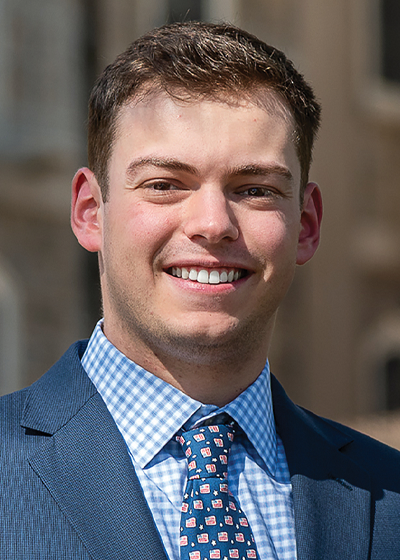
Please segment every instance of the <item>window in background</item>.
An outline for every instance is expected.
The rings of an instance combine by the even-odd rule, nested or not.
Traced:
[[[203,19],[202,8],[202,4],[201,0],[168,0],[168,23],[178,22],[185,21],[200,21]]]
[[[399,0],[380,0],[380,73],[385,80],[396,83],[400,86],[400,4]]]
[[[400,354],[389,356],[384,365],[384,370],[386,385],[386,410],[400,410]]]
[[[239,0],[166,0],[167,10],[167,22],[171,23],[179,21],[196,21],[229,22],[240,26],[240,21],[239,8],[240,4]]]
[[[351,29],[353,64],[352,75],[357,97],[361,107],[370,118],[377,119],[381,124],[386,123],[392,125],[400,122],[400,0],[354,0],[351,4],[352,14],[352,22]]]
[[[81,139],[78,131],[81,118],[79,109],[81,96],[80,81],[82,72],[80,53],[83,31],[79,25],[81,14],[80,3],[61,0],[43,0],[39,2],[0,0],[0,156],[12,158],[39,158],[56,157],[65,160],[67,155],[76,155],[76,149],[81,150]]]

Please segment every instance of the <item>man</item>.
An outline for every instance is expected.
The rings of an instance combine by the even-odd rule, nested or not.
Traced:
[[[2,531],[0,549],[4,558],[161,559],[255,558],[335,560],[387,560],[400,558],[400,454],[362,435],[296,407],[270,373],[267,357],[277,309],[292,281],[295,267],[310,260],[318,246],[322,207],[319,186],[308,181],[312,147],[321,112],[310,87],[282,53],[237,28],[188,22],[163,27],[139,39],[102,74],[91,95],[89,122],[89,167],[78,170],[73,181],[72,227],[79,242],[89,251],[98,252],[104,315],[89,341],[75,344],[53,368],[33,386],[2,400]],[[214,445],[226,448],[218,460],[228,468],[228,486],[218,478],[221,497],[204,501],[217,479],[187,474],[201,462],[188,440],[206,439],[209,432],[218,432]],[[218,512],[223,507],[223,491],[229,498],[228,511]],[[184,490],[187,484],[201,483],[199,491]],[[203,523],[195,510],[207,509]],[[216,537],[210,538],[211,525],[218,525]],[[212,457],[209,446],[200,452]],[[201,531],[188,537],[185,530]]]

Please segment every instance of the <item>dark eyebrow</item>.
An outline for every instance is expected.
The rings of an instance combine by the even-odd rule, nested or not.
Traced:
[[[181,171],[186,172],[192,174],[199,174],[196,168],[190,165],[174,159],[170,158],[165,159],[156,157],[149,157],[147,158],[140,158],[131,162],[128,167],[126,172],[128,180],[134,178],[135,173],[139,168],[144,167],[150,166],[164,169],[174,171]]]
[[[252,164],[248,165],[240,166],[234,168],[230,170],[229,175],[234,176],[240,176],[247,175],[258,176],[279,175],[288,180],[288,181],[292,181],[293,177],[291,172],[287,167],[276,164],[267,165]]]
[[[134,160],[130,163],[127,169],[127,179],[133,181],[136,171],[140,168],[149,166],[172,171],[182,171],[194,175],[200,174],[197,169],[191,165],[172,158],[147,157]],[[279,175],[290,181],[294,178],[287,167],[276,164],[263,165],[259,164],[249,164],[240,166],[227,170],[226,176],[246,176],[250,175],[255,176]]]

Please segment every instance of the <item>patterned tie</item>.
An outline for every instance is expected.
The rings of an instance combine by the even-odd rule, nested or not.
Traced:
[[[228,458],[235,431],[231,425],[210,425],[180,433],[176,438],[181,444],[188,462],[188,480],[183,499],[181,519],[181,533],[180,540],[181,560],[227,560],[234,559],[245,560],[258,558],[254,539],[246,517],[233,496],[228,490],[227,477],[227,466]]]

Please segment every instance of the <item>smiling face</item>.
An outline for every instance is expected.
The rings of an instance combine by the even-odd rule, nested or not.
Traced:
[[[293,122],[273,92],[264,92],[265,106],[248,102],[229,104],[210,100],[179,102],[162,93],[155,94],[121,109],[116,138],[109,166],[109,198],[104,204],[94,176],[88,182],[96,205],[92,204],[90,215],[96,223],[91,232],[91,243],[80,240],[86,248],[99,251],[106,336],[123,352],[142,365],[164,356],[196,362],[218,351],[220,356],[240,356],[256,352],[265,360],[276,311],[292,280],[296,263],[305,263],[315,250],[317,241],[310,241],[314,217],[307,211],[315,196],[315,185],[307,186],[303,213],[300,207],[300,167],[293,142]]]

